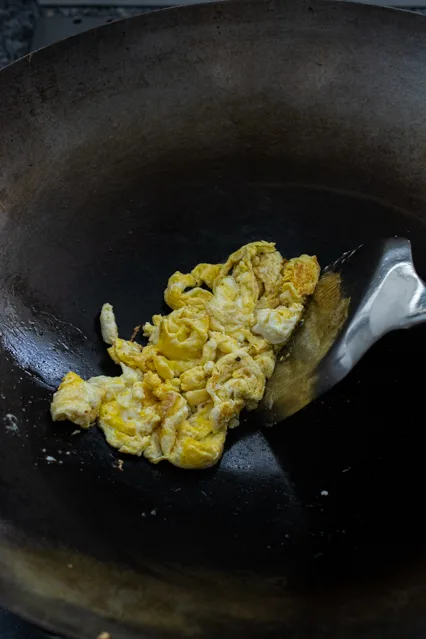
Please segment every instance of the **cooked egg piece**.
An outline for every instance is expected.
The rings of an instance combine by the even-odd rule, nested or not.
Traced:
[[[141,456],[149,444],[152,433],[161,421],[161,404],[152,394],[148,385],[141,381],[141,375],[138,370],[134,376],[125,373],[122,377],[125,383],[124,388],[120,389],[116,386],[112,388],[102,380],[105,390],[106,398],[100,409],[99,420],[99,425],[104,432],[108,443],[123,452]],[[93,384],[99,383],[100,378],[94,378]]]
[[[102,388],[97,387],[85,381],[74,372],[69,372],[64,377],[57,391],[55,392],[51,406],[51,413],[53,421],[61,421],[68,420],[83,428],[89,428],[98,418],[101,405],[105,392]]]
[[[286,263],[283,270],[282,289],[280,300],[282,304],[303,303],[306,296],[313,294],[320,275],[320,267],[316,257],[304,254],[297,258],[293,258]]]
[[[257,308],[276,308],[280,303],[280,298],[282,283],[282,272],[284,267],[285,261],[279,252],[275,250],[276,251],[264,253],[257,255],[254,261],[254,272],[260,284],[261,288],[259,299],[257,303]]]
[[[223,453],[224,444],[226,439],[226,429],[211,433],[201,440],[196,439],[190,436],[182,436],[168,458],[169,462],[178,467],[185,469],[197,469],[199,470],[208,468],[216,464],[219,460]]]
[[[112,346],[118,338],[118,329],[112,305],[106,302],[101,309],[100,318],[101,332],[104,342]]]
[[[246,401],[256,405],[262,399],[265,386],[265,377],[260,367],[245,350],[241,349],[222,357],[216,364],[207,383],[206,388],[213,401],[213,406],[211,417],[215,431],[228,426],[230,421],[238,416]]]
[[[159,337],[156,346],[159,352],[171,360],[196,360],[201,357],[203,346],[208,341],[209,319],[207,313],[191,307],[183,307],[162,318],[159,328]]]
[[[288,340],[302,317],[303,309],[303,305],[299,303],[293,304],[289,307],[283,306],[273,309],[266,308],[258,310],[256,316],[256,323],[253,328],[253,332],[260,335],[272,345],[284,345]]]
[[[219,430],[215,430],[211,417],[213,406],[212,401],[198,407],[197,411],[186,420],[181,423],[177,430],[177,435],[174,446],[169,455],[168,460],[176,466],[186,469],[204,469],[213,466],[221,458],[226,437],[226,428]]]

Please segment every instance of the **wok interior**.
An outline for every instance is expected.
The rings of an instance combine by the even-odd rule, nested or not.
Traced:
[[[283,622],[294,628],[316,628],[331,610],[335,629],[351,615],[369,628],[380,628],[394,590],[416,591],[423,561],[425,527],[422,509],[424,486],[423,452],[418,440],[423,418],[423,378],[414,367],[423,356],[426,333],[423,328],[388,336],[366,356],[350,377],[329,394],[283,424],[259,432],[254,413],[231,435],[221,464],[206,472],[187,472],[126,457],[122,472],[116,467],[120,454],[109,448],[96,428],[74,437],[72,425],[52,424],[48,411],[52,390],[70,368],[85,376],[117,370],[107,360],[97,325],[98,311],[105,300],[115,305],[121,335],[129,338],[135,325],[164,309],[162,295],[168,276],[175,270],[187,271],[200,261],[219,262],[240,245],[256,239],[276,241],[283,255],[316,254],[322,266],[364,241],[397,234],[411,238],[418,272],[426,278],[425,224],[408,201],[408,171],[398,174],[410,149],[401,147],[398,159],[388,153],[395,141],[387,136],[388,150],[375,147],[362,128],[361,135],[346,130],[334,138],[330,130],[339,124],[336,111],[313,121],[314,97],[305,90],[304,110],[292,111],[301,95],[282,101],[289,89],[280,85],[265,98],[261,91],[250,97],[251,83],[237,82],[237,94],[217,93],[217,85],[232,81],[223,75],[208,89],[218,63],[221,75],[253,53],[244,45],[218,60],[216,31],[210,29],[212,11],[233,48],[238,11],[232,8],[224,24],[213,8],[198,8],[198,18],[210,40],[201,60],[200,87],[191,68],[179,69],[176,89],[172,71],[163,78],[157,61],[144,58],[144,45],[135,46],[137,27],[129,27],[128,40],[135,59],[143,58],[147,85],[121,68],[130,90],[117,96],[108,77],[104,94],[93,102],[75,80],[79,52],[70,44],[62,44],[53,62],[47,49],[34,63],[44,86],[50,66],[68,60],[71,87],[75,87],[75,111],[66,108],[55,90],[49,98],[36,97],[36,146],[26,150],[38,160],[21,174],[22,148],[16,151],[16,172],[11,171],[2,210],[0,246],[3,266],[1,276],[3,416],[14,414],[19,432],[2,432],[0,498],[2,519],[25,534],[26,542],[50,549],[64,547],[108,564],[125,565],[141,576],[152,570],[158,579],[170,564],[179,567],[173,579],[190,598],[192,574],[206,569],[205,588],[240,571],[250,571],[250,591],[260,593],[273,581],[274,595],[299,601],[288,620],[274,619],[265,634]],[[290,61],[282,54],[274,58],[273,77],[291,77],[301,92],[302,74],[288,75]],[[155,79],[170,102],[159,113],[157,98],[148,93]],[[341,105],[352,108],[344,99],[345,71],[334,69]],[[89,52],[102,49],[103,32],[97,41],[89,34],[82,41]],[[313,74],[308,50],[301,49],[300,70]],[[46,111],[61,103],[57,134]],[[283,46],[275,25],[265,22],[276,47]],[[215,633],[218,627],[202,620],[203,632]],[[420,601],[411,593],[411,611],[419,609]],[[297,12],[293,19],[308,24],[310,18]],[[259,636],[244,616],[245,631]],[[283,3],[277,19],[292,11]],[[318,93],[319,108],[331,96]],[[97,87],[94,77],[78,81]],[[224,598],[223,592],[213,592],[213,602]],[[155,40],[155,15],[149,37]],[[65,80],[55,75],[54,89]],[[231,606],[222,614],[232,619]],[[389,204],[406,205],[406,212]],[[399,194],[393,180],[399,175]],[[302,621],[309,608],[310,622]],[[317,156],[327,160],[319,167]],[[22,119],[29,117],[23,105]]]
[[[129,337],[134,326],[163,308],[162,293],[168,276],[174,269],[187,270],[200,261],[220,261],[240,244],[256,239],[276,240],[284,256],[315,252],[324,266],[347,249],[366,240],[396,234],[413,237],[418,272],[426,274],[423,246],[425,231],[419,221],[370,201],[317,189],[264,184],[231,176],[204,179],[210,172],[190,164],[176,175],[152,176],[151,185],[136,182],[118,191],[105,187],[102,193],[86,193],[83,203],[73,196],[72,184],[61,194],[68,225],[58,220],[59,201],[46,199],[34,204],[40,226],[34,224],[31,241],[25,240],[26,256],[17,280],[9,278],[9,303],[16,309],[19,335],[10,333],[8,353],[14,348],[14,363],[7,362],[6,389],[17,383],[24,389],[22,402],[6,399],[7,411],[15,414],[20,425],[19,437],[4,433],[5,446],[17,450],[4,461],[3,474],[16,483],[11,496],[3,502],[3,513],[36,537],[42,534],[104,560],[121,562],[135,569],[145,561],[229,571],[240,569],[285,579],[287,589],[334,587],[332,582],[371,584],[372,576],[386,579],[405,562],[419,561],[416,543],[421,544],[424,528],[421,504],[424,485],[422,450],[416,443],[423,400],[423,381],[413,367],[425,337],[423,328],[390,336],[377,345],[343,384],[295,417],[273,428],[258,432],[255,414],[248,414],[241,427],[229,436],[227,450],[219,466],[204,472],[184,472],[164,464],[152,466],[144,460],[123,456],[109,448],[98,429],[73,437],[74,426],[51,423],[48,409],[52,391],[40,382],[56,386],[69,367],[84,375],[118,372],[108,361],[96,322],[101,302],[108,300],[115,305],[122,336]],[[12,230],[14,246],[19,246],[22,224]],[[37,249],[46,257],[34,270]],[[126,459],[122,473],[116,467],[119,458]],[[63,463],[47,464],[47,455]]]

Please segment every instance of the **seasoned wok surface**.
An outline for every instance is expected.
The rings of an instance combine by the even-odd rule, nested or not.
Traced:
[[[144,318],[161,309],[161,293],[169,273],[178,267],[184,272],[200,261],[220,262],[237,247],[258,237],[278,242],[283,254],[315,253],[322,265],[365,240],[397,234],[411,238],[418,272],[426,277],[423,164],[426,133],[423,71],[426,24],[413,16],[362,7],[257,2],[191,8],[153,14],[88,33],[23,60],[0,74],[0,223],[2,358],[0,362],[3,428],[0,463],[2,601],[31,618],[75,636],[93,636],[104,629],[119,637],[195,634],[306,637],[374,636],[415,638],[423,628],[423,458],[419,438],[423,421],[423,380],[411,363],[421,359],[424,328],[389,336],[375,347],[342,385],[286,423],[260,433],[252,418],[231,438],[219,468],[192,474],[127,458],[120,472],[117,456],[95,430],[80,437],[51,424],[48,409],[52,390],[69,368],[86,377],[109,372],[100,335],[93,341],[98,309],[107,298],[121,311],[118,320],[124,334],[132,334],[135,315]]]

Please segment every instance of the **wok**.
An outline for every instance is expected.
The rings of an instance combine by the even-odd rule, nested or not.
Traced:
[[[85,376],[117,370],[107,361],[96,318],[103,301],[114,303],[122,336],[130,336],[134,326],[162,309],[162,292],[169,274],[203,261],[219,261],[243,243],[256,239],[275,240],[285,256],[314,252],[323,265],[366,240],[395,235],[411,238],[418,273],[426,278],[426,20],[407,13],[336,2],[249,1],[171,9],[104,26],[30,55],[0,72],[0,310],[1,314],[0,491],[0,604],[66,636],[92,639],[103,630],[115,638],[192,636],[381,639],[423,637],[426,630],[425,468],[423,443],[425,327],[389,336],[372,349],[343,384],[290,420],[270,429],[259,430],[253,413],[230,436],[222,463],[209,471],[191,472],[126,456],[121,472],[118,453],[108,446],[97,428],[73,437],[73,425],[52,424],[48,410],[53,388],[70,368]]]

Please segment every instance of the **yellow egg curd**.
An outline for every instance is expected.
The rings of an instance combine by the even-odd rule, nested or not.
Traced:
[[[51,412],[54,421],[69,420],[82,428],[88,428],[97,422],[109,444],[124,453],[144,456],[153,463],[166,460],[181,468],[200,469],[214,465],[221,458],[228,428],[237,427],[242,409],[254,410],[264,395],[266,381],[273,373],[277,352],[288,340],[301,318],[308,296],[313,294],[321,271],[316,257],[304,255],[286,261],[277,250],[274,243],[259,241],[245,245],[231,255],[224,264],[199,264],[188,274],[177,272],[170,277],[164,297],[172,311],[167,315],[156,315],[142,328],[149,343],[145,346],[120,338],[112,306],[104,303],[100,316],[102,334],[110,356],[123,369],[119,377],[98,376],[85,381],[74,372],[66,374],[53,398]]]

